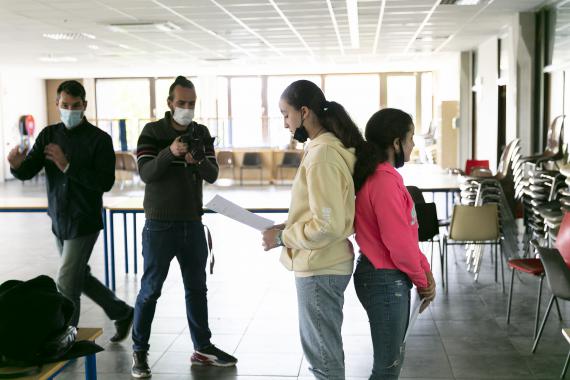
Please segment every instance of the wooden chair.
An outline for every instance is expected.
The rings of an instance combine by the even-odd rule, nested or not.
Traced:
[[[217,162],[220,169],[220,170],[225,169],[231,169],[232,173],[232,179],[235,180],[235,161],[234,156],[232,151],[219,151],[217,154]]]
[[[259,170],[260,174],[260,185],[264,184],[263,183],[263,171],[261,154],[258,152],[246,152],[244,155],[241,167],[240,168],[240,185],[243,185],[243,170]]]
[[[285,152],[281,163],[277,167],[277,175],[281,182],[283,182],[283,169],[293,169],[297,170],[300,165],[301,161],[301,154],[298,152]]]

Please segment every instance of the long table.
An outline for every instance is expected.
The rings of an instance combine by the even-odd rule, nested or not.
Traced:
[[[138,270],[137,255],[137,226],[136,215],[144,213],[142,197],[117,197],[105,196],[103,203],[103,237],[104,251],[105,285],[114,291],[116,287],[115,274],[115,215],[119,214],[123,216],[123,226],[125,261],[125,272],[129,272],[127,220],[127,215],[133,215],[133,270],[136,274]],[[459,191],[459,186],[461,182],[461,176],[452,175],[434,165],[419,165],[409,164],[398,170],[403,176],[405,184],[417,186],[422,192],[445,193],[446,197],[446,213],[449,217],[449,202],[448,195]],[[0,198],[0,212],[15,213],[13,212],[34,213],[47,212],[47,199],[43,197],[19,197],[15,198]],[[288,208],[251,207],[247,210],[256,213],[288,213]],[[204,213],[213,213],[213,211],[205,209]]]
[[[104,244],[105,268],[110,260],[110,271],[105,271],[105,282],[114,291],[116,286],[115,273],[115,253],[114,230],[114,219],[115,215],[119,214],[123,216],[123,231],[124,245],[125,267],[125,272],[129,273],[127,215],[132,215],[133,223],[133,272],[136,274],[138,270],[137,255],[137,226],[136,222],[137,214],[144,214],[143,197],[122,197],[106,203],[104,207],[109,216],[104,218]],[[264,213],[287,213],[289,208],[247,208],[248,211],[259,214]],[[208,209],[204,209],[204,214],[211,214],[216,212]],[[107,243],[107,231],[109,231],[109,242]],[[110,272],[110,280],[108,277]]]

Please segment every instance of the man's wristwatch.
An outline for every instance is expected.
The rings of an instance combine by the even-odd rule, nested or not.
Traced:
[[[282,231],[278,231],[280,232],[276,235],[275,240],[276,246],[284,246],[282,239]]]

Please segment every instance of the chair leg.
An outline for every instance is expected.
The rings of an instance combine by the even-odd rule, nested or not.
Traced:
[[[560,322],[561,321],[563,320],[560,309],[557,297],[555,300],[555,303],[557,310]]]
[[[531,352],[533,353],[535,352],[542,334],[545,325],[551,309],[553,304],[556,297],[553,295],[550,300],[545,314],[539,330],[534,342]]]
[[[437,242],[438,246],[438,250],[440,259],[440,266],[442,281],[442,287],[445,287],[445,283],[443,279],[444,268],[443,259],[443,255],[441,245],[441,243],[438,238]]]
[[[561,374],[560,379],[564,379],[565,375],[567,371],[570,360],[570,351],[569,351]]]
[[[499,274],[498,269],[499,263],[497,260],[497,245],[496,243],[491,246],[491,261],[495,266],[495,284],[497,281],[498,283],[497,278]],[[495,260],[493,262],[493,256],[495,256]]]
[[[430,241],[430,269],[433,265],[433,248],[434,242],[432,238]]]
[[[449,269],[447,259],[447,244],[444,244],[443,265],[445,268],[445,284],[447,284],[445,291],[447,292],[449,288]]]
[[[502,242],[499,242],[497,247],[498,253],[498,260],[500,260],[501,268],[502,288],[502,292],[504,295],[505,291],[505,280],[504,276],[503,251]]]
[[[533,338],[536,338],[537,333],[538,329],[539,320],[541,303],[542,292],[544,277],[546,276],[542,275],[540,277],[538,292],[537,303],[535,317],[535,325],[534,329]]]
[[[514,283],[515,271],[513,267],[511,270],[511,273],[512,271],[510,288],[508,300],[507,312],[506,323],[509,324],[510,322],[510,317],[512,300],[513,288]]]

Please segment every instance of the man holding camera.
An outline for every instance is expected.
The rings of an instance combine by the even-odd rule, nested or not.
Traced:
[[[151,377],[151,372],[148,363],[149,338],[157,301],[168,272],[171,260],[176,257],[180,266],[185,290],[186,310],[189,328],[195,351],[191,358],[192,364],[222,366],[234,366],[238,360],[212,345],[208,319],[206,273],[208,250],[202,222],[202,180],[212,183],[217,179],[219,169],[216,161],[213,142],[207,127],[192,121],[196,102],[196,93],[193,82],[179,75],[170,87],[167,103],[170,110],[164,118],[146,125],[138,139],[137,156],[140,177],[145,183],[144,209],[146,218],[143,234],[144,273],[141,282],[141,288],[136,300],[133,330],[133,357],[132,376],[136,378]]]

